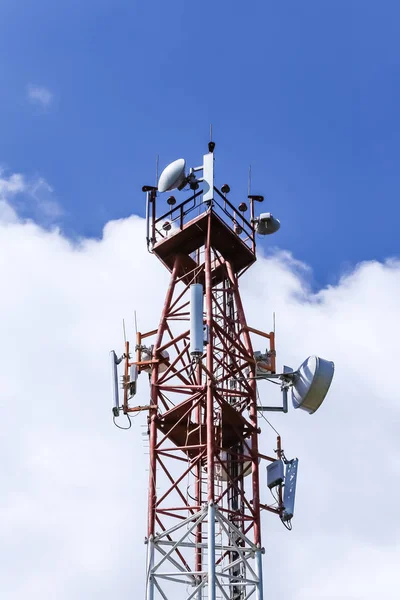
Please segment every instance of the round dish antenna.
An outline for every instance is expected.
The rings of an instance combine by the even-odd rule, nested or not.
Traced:
[[[280,221],[273,217],[272,213],[262,213],[255,221],[255,228],[257,233],[261,235],[267,235],[272,234],[279,230],[280,226]]]
[[[295,373],[292,382],[292,401],[294,408],[300,408],[312,414],[320,407],[330,387],[334,373],[334,363],[315,356],[311,356],[306,359]]]
[[[185,164],[185,160],[181,158],[171,163],[163,170],[159,179],[158,186],[158,191],[163,192],[170,191],[177,188],[182,189],[186,185]]]

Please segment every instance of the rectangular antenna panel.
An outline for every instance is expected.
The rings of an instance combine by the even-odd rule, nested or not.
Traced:
[[[294,513],[294,509],[295,495],[297,478],[298,462],[297,458],[288,462],[286,468],[286,472],[283,501],[284,505],[284,512],[282,518],[285,521],[289,521],[293,517]]]
[[[118,378],[118,360],[116,355],[114,351],[111,351],[110,354],[112,374],[112,378],[113,400],[113,412],[114,416],[119,416],[119,401]]]
[[[282,460],[276,460],[267,466],[267,486],[271,489],[282,483],[284,480],[284,469]]]
[[[132,365],[130,366],[129,375],[129,393],[130,397],[132,397],[136,394],[137,388],[138,369],[136,365]]]
[[[203,183],[204,189],[203,198],[203,202],[210,203],[214,200],[214,154],[210,152],[203,157]]]

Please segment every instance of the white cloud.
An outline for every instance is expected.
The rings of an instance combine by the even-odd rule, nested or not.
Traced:
[[[52,102],[54,97],[52,92],[48,88],[41,86],[30,84],[27,88],[27,95],[30,102],[40,105],[45,108],[49,107]]]
[[[17,214],[11,203],[14,196],[24,192],[26,188],[25,180],[21,174],[13,174],[9,177],[5,176],[3,171],[0,168],[0,222],[16,222],[18,219]]]
[[[48,225],[58,220],[64,213],[62,208],[55,198],[53,189],[43,177],[37,177],[29,180],[21,174],[11,174],[9,177],[4,171],[0,169],[0,221],[5,222],[16,222],[20,219],[25,218],[32,218],[44,225]]]
[[[26,186],[23,176],[20,174],[11,174],[9,178],[3,177],[4,171],[0,170],[0,196],[10,194],[14,194],[22,192],[25,190]]]
[[[35,201],[37,213],[47,220],[52,221],[56,220],[62,216],[64,212],[61,206],[54,198],[54,190],[43,177],[39,177],[30,185],[30,195]]]
[[[21,600],[25,597],[60,600],[138,596],[143,595],[147,474],[141,432],[144,419],[139,417],[129,432],[121,432],[112,426],[108,350],[122,347],[121,318],[131,318],[136,308],[142,331],[157,325],[169,274],[146,250],[144,220],[134,217],[107,224],[101,241],[83,240],[75,246],[60,234],[17,219],[0,224],[0,276],[3,283],[0,298],[1,429],[0,444],[3,466],[0,477],[0,533],[4,548],[0,567],[3,595],[8,600]],[[311,417],[299,411],[273,417],[273,422],[282,434],[286,454],[301,459],[294,530],[289,534],[271,514],[264,517],[265,596],[296,600],[397,598],[397,565],[400,560],[400,524],[396,511],[400,472],[399,411],[395,383],[400,332],[400,266],[396,261],[364,263],[334,286],[312,294],[304,277],[305,272],[287,252],[260,259],[242,280],[242,296],[250,325],[270,330],[273,310],[277,313],[277,363],[296,366],[311,352],[336,361],[336,374],[332,390],[320,411]],[[0,179],[0,194],[23,188],[23,179]],[[274,447],[274,437],[266,423],[262,422],[264,451]],[[138,403],[146,404],[146,380],[139,380]],[[266,384],[259,386],[262,398],[274,398],[275,388]]]

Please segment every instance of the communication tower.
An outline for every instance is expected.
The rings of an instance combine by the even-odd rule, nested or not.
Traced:
[[[275,332],[263,332],[247,323],[239,289],[239,279],[256,261],[256,234],[267,235],[277,231],[281,223],[268,212],[255,216],[255,207],[264,200],[262,196],[251,195],[236,207],[228,198],[230,187],[226,184],[219,189],[214,182],[214,143],[210,142],[201,166],[185,170],[185,162],[182,158],[166,166],[156,186],[145,186],[147,214],[147,247],[164,265],[171,275],[159,324],[151,332],[139,333],[133,348],[126,341],[124,353],[119,359],[113,350],[111,355],[114,389],[114,417],[139,411],[147,412],[149,443],[149,474],[147,535],[146,600],[217,600],[246,600],[253,595],[258,600],[263,599],[261,510],[276,513],[289,528],[293,513],[298,460],[286,460],[279,435],[273,457],[259,452],[259,412],[271,410],[287,411],[290,390],[294,407],[314,413],[324,399],[333,376],[333,363],[317,357],[308,358],[296,372],[285,366],[282,373],[276,373]],[[259,378],[277,380],[282,389],[282,407],[260,406],[256,384]],[[134,398],[140,373],[147,373],[150,381],[149,402],[144,406],[135,406]],[[166,200],[164,214],[158,215],[158,195],[175,190],[188,190],[187,197],[179,203],[172,194]],[[275,503],[267,504],[259,495],[269,487],[275,493]],[[120,362],[124,368],[122,379],[123,399],[120,403],[118,368]],[[253,340],[260,344],[262,351],[253,349]]]

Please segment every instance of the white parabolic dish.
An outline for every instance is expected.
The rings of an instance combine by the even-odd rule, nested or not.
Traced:
[[[334,372],[334,363],[315,356],[311,356],[305,360],[296,373],[293,383],[292,390],[292,400],[294,408],[300,408],[312,414],[317,410],[322,403],[328,391],[331,384]]]
[[[158,184],[158,191],[163,192],[170,191],[177,188],[182,184],[185,179],[185,160],[181,158],[176,160],[168,165],[162,172]]]

